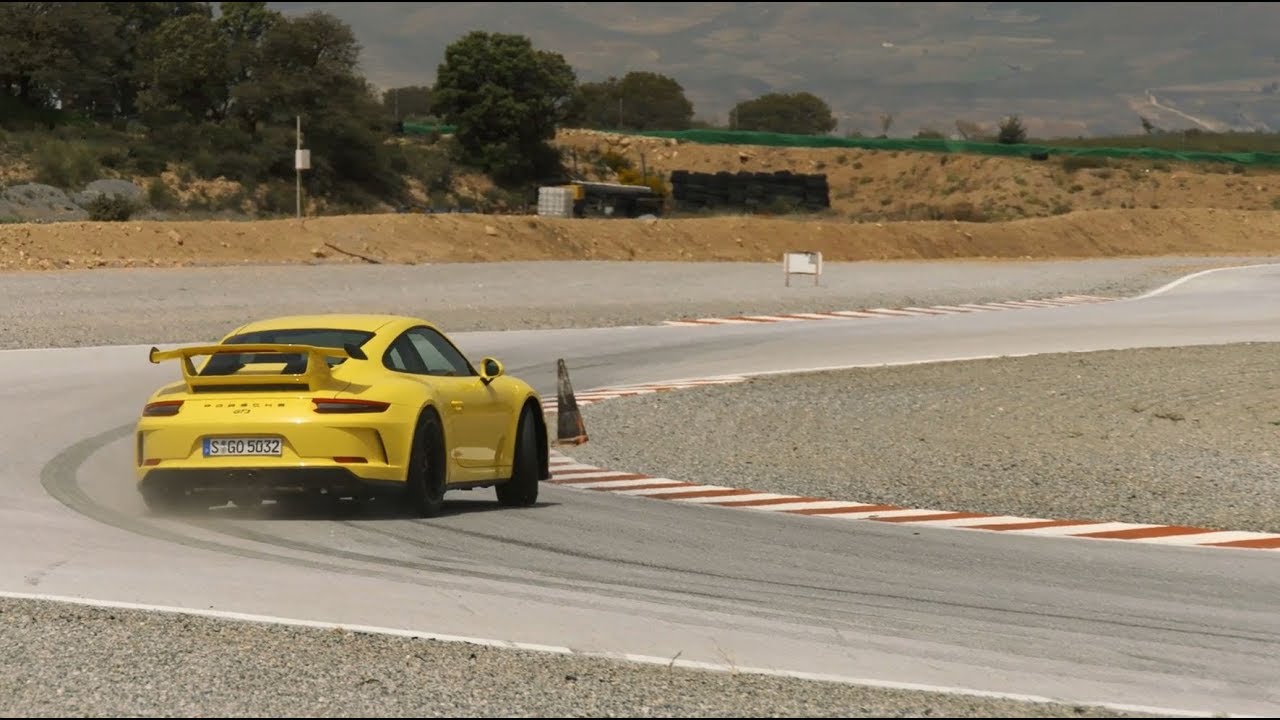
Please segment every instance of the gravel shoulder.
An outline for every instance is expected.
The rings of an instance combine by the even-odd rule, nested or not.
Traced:
[[[1080,294],[1119,297],[1146,291],[1188,273],[1212,267],[1280,261],[1280,257],[1161,257],[1145,258],[1041,261],[924,261],[827,263],[820,288],[801,275],[785,288],[780,265],[771,263],[717,263],[560,261],[362,266],[294,265],[164,269],[111,269],[0,273],[0,348],[53,347],[189,342],[213,340],[246,321],[272,315],[318,312],[387,312],[424,316],[450,331],[594,327],[651,324],[682,318],[986,302]]]
[[[96,608],[53,602],[0,598],[0,715],[37,717],[112,716],[265,717],[278,716],[545,717],[1157,717],[1088,707],[870,688],[841,684],[624,663],[610,660],[331,630],[288,627],[179,615]]]
[[[569,452],[578,461],[616,469],[703,483],[861,502],[1021,516],[1177,524],[1224,529],[1280,532],[1280,378],[1276,373],[1277,344],[1249,344],[1076,353],[769,377],[738,384],[614,399],[581,410],[592,441]]]

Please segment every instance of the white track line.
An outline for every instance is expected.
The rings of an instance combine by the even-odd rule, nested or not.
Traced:
[[[915,516],[923,516],[949,514],[950,511],[931,509],[922,509],[912,508],[897,510],[874,510],[862,512],[838,513],[829,515],[833,518],[855,520],[885,518],[907,518]],[[920,522],[921,526],[926,523]]]
[[[1099,522],[1087,523],[1083,522],[1079,524],[1037,528],[1020,530],[1016,529],[1002,530],[998,532],[1009,534],[1036,535],[1057,537],[1124,530],[1132,530],[1165,527],[1158,524],[1141,524],[1118,522]]]
[[[1193,533],[1169,536],[1137,539],[1136,541],[1168,545],[1195,545],[1265,539],[1280,538],[1278,534],[1246,531],[1210,531],[1203,533]]]
[[[634,474],[630,473],[608,470],[602,470],[600,471],[575,473],[563,475],[554,475],[553,480],[571,480],[605,478]]]
[[[674,487],[649,488],[634,490],[618,490],[615,494],[633,496],[660,496],[664,494],[691,492],[713,491],[718,490],[728,490],[733,489],[719,486],[699,485],[683,485]],[[674,483],[681,482],[662,478],[652,480],[653,483],[667,481]]]
[[[848,310],[842,311],[832,311],[832,314],[844,317],[857,318],[883,318],[887,316],[862,311]]]
[[[752,506],[741,506],[740,509],[756,511],[781,512],[789,510],[808,509],[823,509],[853,507],[861,506],[863,504],[845,501],[812,500],[806,501],[799,500],[793,503],[782,503],[770,505]]]
[[[606,480],[581,484],[575,483],[571,486],[575,489],[624,489],[628,487],[659,484],[682,485],[683,483],[673,480],[665,481],[647,477],[643,478],[620,480]]]
[[[672,501],[699,504],[710,504],[732,502],[742,502],[779,499],[792,496],[764,492],[747,494],[714,496],[677,499]]]

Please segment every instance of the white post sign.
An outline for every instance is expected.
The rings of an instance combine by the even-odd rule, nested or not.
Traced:
[[[804,274],[813,275],[815,287],[819,285],[819,280],[822,270],[822,256],[821,252],[802,251],[804,252],[786,252],[783,257],[784,280],[786,286],[790,286],[790,277],[794,274]]]
[[[295,161],[296,189],[296,214],[297,218],[302,218],[302,184],[301,179],[302,171],[311,169],[311,161],[310,150],[302,148],[301,118],[299,114],[296,118],[296,138]]]

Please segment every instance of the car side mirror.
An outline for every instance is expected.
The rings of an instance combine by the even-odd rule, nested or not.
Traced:
[[[480,366],[481,379],[486,385],[504,373],[503,365],[497,359],[490,357],[486,357],[481,360]]]

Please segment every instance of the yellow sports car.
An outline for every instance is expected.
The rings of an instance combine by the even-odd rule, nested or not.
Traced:
[[[241,326],[217,344],[150,350],[150,363],[180,359],[183,379],[157,389],[146,402],[136,429],[136,485],[148,507],[159,510],[207,508],[223,504],[254,505],[263,500],[323,496],[333,499],[395,496],[406,500],[411,513],[426,518],[439,513],[446,490],[495,486],[498,502],[511,507],[535,504],[540,481],[549,478],[547,431],[539,397],[529,384],[505,373],[500,361],[486,356],[476,369],[434,324],[408,316],[332,314],[275,318]]]

